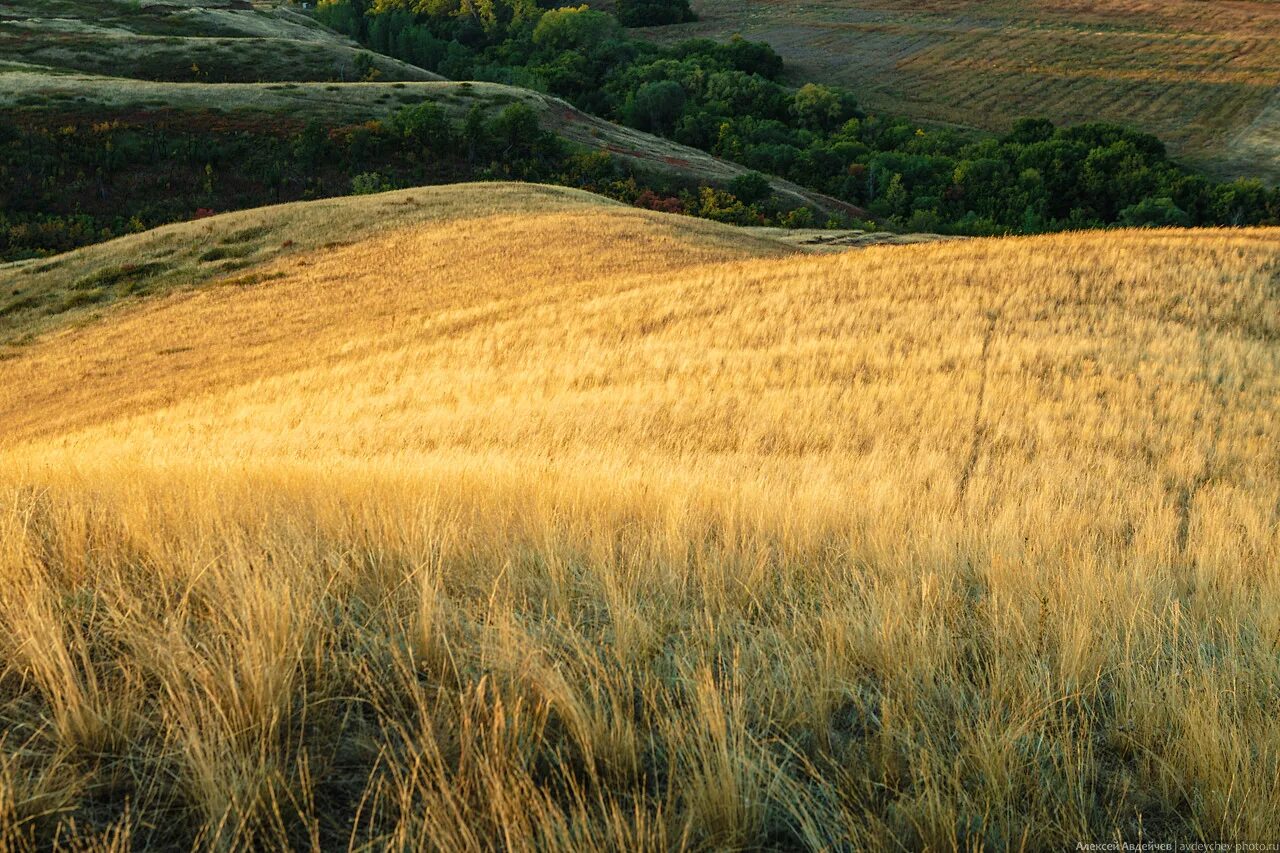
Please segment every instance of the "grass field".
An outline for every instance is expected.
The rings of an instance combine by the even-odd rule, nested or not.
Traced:
[[[1132,125],[1160,136],[1181,159],[1217,174],[1280,181],[1280,4],[1263,0],[1107,0],[1100,2],[1057,0],[959,2],[955,0],[821,0],[799,3],[787,0],[693,0],[700,22],[649,31],[664,42],[702,34],[722,39],[734,33],[769,42],[785,57],[797,79],[829,80],[848,86],[870,107],[932,122],[1003,131],[1018,117],[1043,116],[1062,122],[1104,120]]]
[[[421,226],[444,219],[475,218],[533,202],[547,208],[606,204],[601,198],[583,193],[531,189],[525,184],[491,184],[486,192],[449,193],[436,190],[413,190],[256,209],[167,226],[51,258],[0,265],[0,359],[10,358],[37,335],[96,321],[117,302],[141,299],[189,289],[214,281],[241,287],[258,283],[279,272],[264,272],[261,267],[293,256],[346,246],[389,228]],[[791,234],[769,234],[770,239],[791,238]]]
[[[1272,817],[1280,807],[1280,607],[1280,441],[1280,231],[1116,232],[886,247],[814,256],[740,230],[613,205],[568,190],[482,186],[411,191],[430,216],[396,212],[354,242],[262,257],[253,281],[157,293],[7,350],[0,393],[0,846],[19,849],[75,839],[98,846],[492,849],[1039,848],[1108,839],[1278,838]],[[403,205],[403,194],[262,211],[253,225],[279,235],[319,219],[368,223],[379,200]],[[147,243],[144,235],[90,249],[104,265],[134,257]]]
[[[6,5],[0,17],[0,57],[61,70],[154,81],[236,83],[292,81],[358,81],[370,70],[382,81],[439,80],[439,76],[391,58],[368,52],[296,11],[277,3],[249,9],[216,0],[195,3],[129,3],[118,0],[17,0]],[[369,66],[362,72],[358,59],[362,54]]]

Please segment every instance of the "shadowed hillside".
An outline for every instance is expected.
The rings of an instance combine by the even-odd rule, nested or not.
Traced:
[[[58,69],[125,78],[177,82],[357,81],[365,77],[383,80],[437,80],[441,77],[398,60],[371,53],[284,5],[210,0],[199,2],[127,2],[123,0],[17,0],[6,4],[0,16],[0,58]]]

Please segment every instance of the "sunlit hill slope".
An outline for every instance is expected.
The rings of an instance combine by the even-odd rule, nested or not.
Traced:
[[[742,230],[622,207],[570,190],[485,184],[324,202],[331,224],[349,204],[361,238],[297,247],[310,206],[294,205],[181,225],[200,241],[250,228],[261,247],[252,268],[68,315],[3,351],[0,394],[0,839],[17,848],[76,833],[116,845],[563,849],[1028,847],[1110,837],[1273,838],[1280,801],[1280,606],[1280,417],[1280,231],[1114,232],[892,247],[813,256]],[[0,273],[4,287],[161,253],[165,234],[144,234]]]

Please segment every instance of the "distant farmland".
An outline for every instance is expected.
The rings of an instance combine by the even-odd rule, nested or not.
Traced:
[[[1177,157],[1217,175],[1280,180],[1280,3],[1191,0],[1021,0],[926,0],[917,3],[904,0],[693,0],[700,22],[650,31],[653,38],[669,41],[696,36],[727,37],[734,33],[771,43],[785,58],[797,77],[829,81],[854,88],[866,106],[916,117],[922,121],[1002,130],[1019,116],[1042,115],[1064,123],[1096,119],[1129,124],[1159,135]]]

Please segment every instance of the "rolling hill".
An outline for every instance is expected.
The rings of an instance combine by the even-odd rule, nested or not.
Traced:
[[[1179,158],[1217,175],[1280,180],[1280,5],[1270,1],[1138,0],[1035,0],[1031,2],[930,0],[822,0],[800,3],[783,0],[693,0],[700,22],[648,30],[649,37],[668,43],[700,35],[724,39],[734,34],[771,43],[801,80],[823,80],[849,86],[872,109],[907,115],[920,121],[1005,131],[1016,118],[1041,115],[1060,123],[1100,120],[1130,125],[1160,136]]]
[[[284,124],[310,120],[355,123],[384,118],[405,105],[433,104],[452,119],[460,122],[474,105],[492,114],[516,102],[530,105],[543,128],[585,150],[599,150],[638,168],[697,183],[722,185],[750,170],[694,148],[589,115],[556,98],[522,88],[492,83],[464,81],[323,84],[317,82],[234,84],[156,82],[70,73],[52,73],[20,64],[0,69],[0,103],[15,119],[27,113],[40,120],[69,117],[111,119],[120,113],[140,122],[193,123],[217,115],[230,122],[251,126],[279,118]],[[779,196],[810,207],[822,216],[866,215],[857,207],[779,178],[770,178],[772,188]]]
[[[28,279],[50,294],[122,262],[200,266],[199,250],[246,244],[243,268],[173,281],[65,322],[15,312],[0,322],[37,332],[4,350],[0,400],[0,842],[18,848],[72,835],[112,846],[614,849],[1057,847],[1081,838],[1275,838],[1280,732],[1276,721],[1280,460],[1280,230],[1118,231],[807,254],[756,232],[628,208],[571,189],[475,184],[280,207],[213,218],[3,270],[5,288]]]
[[[0,19],[0,55],[12,62],[114,77],[177,82],[357,81],[368,74],[385,81],[442,79],[417,67],[364,50],[287,6],[218,0],[195,2],[103,0],[18,0],[6,4]]]
[[[490,119],[514,103],[529,106],[542,129],[567,142],[573,151],[607,153],[622,171],[685,187],[723,186],[749,170],[699,150],[591,116],[556,98],[522,88],[491,83],[445,81],[438,75],[365,49],[281,3],[250,4],[241,0],[185,0],[181,3],[67,0],[19,0],[0,11],[0,147],[12,142],[18,151],[0,174],[0,227],[7,212],[25,215],[17,243],[50,216],[63,220],[63,249],[122,233],[133,215],[145,226],[194,216],[196,209],[244,209],[274,202],[348,193],[353,175],[365,172],[338,156],[302,167],[291,148],[308,123],[321,127],[329,136],[343,138],[404,108],[434,106],[459,129],[474,106]],[[775,177],[770,186],[782,206],[810,208],[822,222],[866,216],[860,208]],[[415,185],[474,179],[486,164],[457,162],[439,152],[410,151]],[[25,244],[8,252],[0,229],[0,257],[24,257],[35,250]],[[385,171],[407,164],[385,162],[372,155],[366,158]],[[225,181],[205,180],[214,169],[227,173]],[[71,158],[69,141],[85,146]],[[176,210],[177,198],[194,202]],[[24,175],[25,163],[42,162]]]

